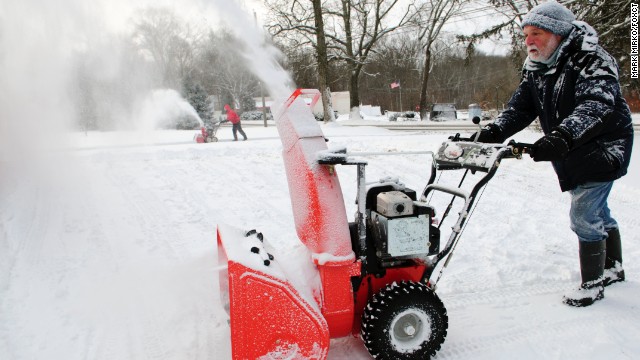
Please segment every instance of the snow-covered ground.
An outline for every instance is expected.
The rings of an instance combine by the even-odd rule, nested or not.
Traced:
[[[245,127],[249,141],[232,142],[229,127],[219,130],[219,143],[199,144],[193,142],[194,131],[161,131],[149,133],[76,133],[69,137],[63,150],[17,160],[0,162],[0,359],[231,359],[230,329],[218,295],[215,224],[224,223],[247,229],[257,228],[278,249],[278,258],[305,266],[308,254],[296,237],[276,127]],[[637,145],[628,176],[615,183],[609,203],[621,226],[627,282],[607,287],[605,299],[588,308],[572,308],[561,304],[562,293],[579,283],[577,240],[568,227],[568,195],[561,193],[549,163],[535,163],[529,159],[505,161],[482,195],[450,263],[438,284],[438,292],[449,312],[449,334],[435,359],[636,359],[640,357],[640,261],[640,156]],[[395,151],[436,150],[449,132],[394,132],[372,127],[348,127],[334,124],[322,126],[331,146],[345,146],[351,151]],[[429,175],[430,159],[424,155],[370,157],[367,177],[372,181],[384,176],[398,176],[410,187],[421,190]],[[370,357],[357,338],[333,339],[328,359],[366,359]],[[350,216],[355,212],[355,168],[337,167]],[[540,135],[523,131],[516,140],[532,142]],[[460,174],[444,174],[440,183],[456,184]]]

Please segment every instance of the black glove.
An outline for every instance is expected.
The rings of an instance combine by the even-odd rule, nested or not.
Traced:
[[[502,143],[504,140],[501,133],[499,129],[496,125],[492,124],[488,124],[483,128],[479,131],[479,135],[476,141],[476,137],[478,132],[474,133],[471,137],[472,140],[482,143]]]
[[[568,153],[570,146],[565,135],[558,131],[555,130],[541,138],[533,144],[531,155],[534,161],[538,162],[543,161],[557,161],[563,159]]]

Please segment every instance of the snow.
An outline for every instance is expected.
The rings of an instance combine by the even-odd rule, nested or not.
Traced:
[[[242,265],[249,267],[257,272],[263,273],[278,280],[286,281],[286,277],[278,265],[278,262],[271,262],[269,256],[271,251],[268,247],[268,242],[260,241],[256,233],[246,236],[248,232],[241,229],[234,228],[224,224],[218,226],[218,231],[224,235],[222,238],[228,260],[238,262],[242,261]],[[223,268],[224,262],[218,265]]]
[[[245,230],[256,229],[264,234],[281,269],[298,290],[318,286],[310,253],[297,239],[282,157],[282,146],[275,126],[252,126],[248,121],[244,126],[250,141],[232,142],[231,128],[221,127],[218,143],[198,144],[192,140],[196,131],[108,132],[73,133],[59,139],[65,146],[12,160],[5,157],[0,162],[0,359],[231,359],[230,328],[221,301],[217,273],[225,267],[217,262],[216,225],[225,224]],[[439,280],[437,291],[449,313],[449,329],[445,342],[434,359],[634,359],[640,355],[639,265],[640,249],[640,155],[635,148],[629,175],[614,184],[610,199],[611,212],[621,225],[627,281],[607,287],[604,299],[587,308],[571,308],[561,303],[563,293],[579,284],[577,240],[568,225],[569,195],[561,193],[551,166],[528,158],[504,160],[471,214],[452,259]],[[373,127],[350,127],[337,124],[319,124],[331,147],[356,152],[436,151],[450,132],[393,132]],[[368,156],[367,181],[398,176],[406,186],[421,191],[429,177],[430,155]],[[369,355],[357,338],[332,339],[328,359],[369,359]],[[356,210],[356,168],[336,166],[350,221]],[[461,174],[450,172],[439,178],[439,184],[456,185]],[[514,139],[532,143],[540,134],[524,131]],[[441,240],[447,240],[450,226],[445,223]],[[455,207],[447,221],[457,218]]]

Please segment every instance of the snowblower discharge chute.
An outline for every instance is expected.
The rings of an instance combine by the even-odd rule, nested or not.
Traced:
[[[320,289],[297,289],[288,281],[267,241],[260,232],[219,225],[217,230],[219,262],[228,268],[219,274],[222,300],[230,315],[232,359],[326,359],[331,338],[359,335],[370,354],[377,359],[425,359],[439,351],[447,333],[448,319],[444,305],[438,297],[431,276],[439,263],[450,256],[478,192],[494,174],[502,158],[521,156],[525,145],[480,144],[457,136],[444,143],[436,154],[427,151],[434,159],[428,184],[420,195],[395,179],[384,179],[372,185],[365,184],[366,162],[342,149],[328,149],[326,140],[310,109],[319,98],[319,91],[297,89],[284,104],[275,119],[283,149],[283,155],[297,235],[312,254],[311,259],[320,278]],[[463,208],[447,242],[440,247],[440,229],[434,225],[435,210],[427,201],[427,194],[442,192],[464,200]],[[336,170],[337,165],[357,167],[357,211],[353,222],[348,221],[342,193]],[[486,173],[470,192],[434,183],[436,170],[461,170]],[[303,96],[313,96],[310,107],[302,100]]]

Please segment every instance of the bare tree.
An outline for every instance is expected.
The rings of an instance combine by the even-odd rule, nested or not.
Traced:
[[[235,108],[241,108],[243,99],[247,96],[252,96],[259,90],[259,83],[253,74],[249,71],[248,71],[239,58],[227,57],[225,57],[221,62],[217,64],[219,68],[216,85],[222,92],[226,92],[231,95],[235,106]]]
[[[340,8],[328,12],[339,17],[343,26],[334,28],[332,39],[335,44],[337,52],[334,54],[337,58],[346,62],[348,66],[349,76],[350,105],[352,109],[360,106],[359,81],[364,66],[369,61],[369,57],[375,50],[375,46],[387,35],[396,30],[412,24],[412,20],[418,12],[413,2],[408,2],[404,8],[400,8],[398,0],[340,0]],[[352,115],[359,116],[359,111],[352,111]],[[340,36],[341,32],[345,36]]]
[[[309,47],[289,46],[281,45],[280,47],[286,59],[286,67],[291,73],[294,83],[304,87],[312,88],[319,87],[318,82],[317,56],[315,50]]]
[[[201,34],[179,18],[173,11],[167,8],[146,8],[139,13],[136,22],[133,36],[134,40],[142,50],[146,51],[148,56],[154,60],[162,77],[164,86],[175,88],[180,86],[181,81],[193,68],[194,53],[199,47],[198,43],[201,38]]]
[[[335,121],[335,118],[331,104],[331,95],[329,87],[327,85],[328,64],[327,53],[327,46],[325,36],[323,18],[322,13],[321,0],[312,0],[314,12],[314,19],[316,27],[317,46],[316,47],[318,70],[318,74],[319,86],[321,94],[323,107],[323,118],[325,123]]]
[[[414,32],[398,32],[387,37],[381,41],[377,49],[364,69],[364,74],[360,83],[362,89],[361,96],[363,103],[379,105],[386,110],[413,109],[419,102],[419,92],[421,81],[420,76],[423,54],[423,49]],[[400,104],[399,90],[392,90],[389,85],[396,80],[400,82],[402,94],[402,104]]]
[[[326,0],[322,12],[325,16],[324,27],[327,43],[328,61],[342,61],[347,64],[348,70],[350,98],[350,106],[357,109],[360,103],[359,82],[363,69],[380,40],[397,29],[410,25],[417,11],[414,0],[409,1],[391,0]],[[312,46],[317,49],[317,28],[314,23],[314,17],[311,8],[312,3],[307,0],[286,1],[282,0],[265,0],[271,15],[269,30],[273,36],[283,38],[289,43],[298,46]],[[352,114],[359,114],[359,111],[352,111]]]
[[[432,52],[435,42],[439,39],[443,27],[462,6],[464,0],[427,0],[428,8],[420,13],[421,18],[420,23],[424,25],[420,28],[419,39],[423,42],[424,56],[424,61],[419,105],[421,118],[426,120],[427,108],[427,89],[429,81],[429,75],[431,71]]]
[[[259,91],[259,81],[247,67],[242,54],[242,42],[237,40],[231,33],[222,31],[218,33],[210,32],[207,41],[203,43],[201,52],[197,62],[198,75],[208,93],[217,95],[220,102],[219,107],[226,101],[235,107],[248,110],[244,100],[254,96]]]

